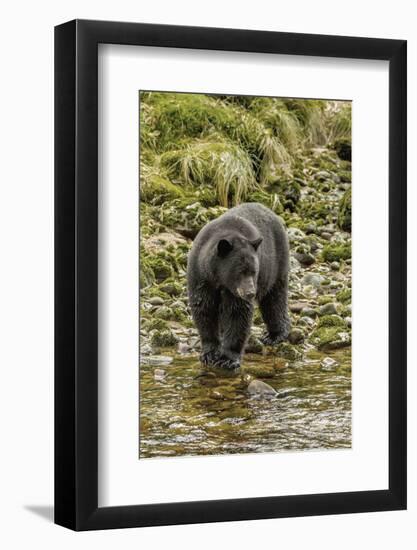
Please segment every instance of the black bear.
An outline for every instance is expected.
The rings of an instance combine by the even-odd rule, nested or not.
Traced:
[[[263,342],[270,345],[278,343],[288,336],[290,325],[287,302],[288,284],[289,250],[286,232],[279,218],[269,209],[258,203],[246,203],[233,208],[203,227],[194,241],[188,258],[187,279],[189,304],[193,318],[200,335],[202,350],[200,359],[203,364],[232,368],[238,368],[250,331],[255,299],[259,305],[266,328]]]

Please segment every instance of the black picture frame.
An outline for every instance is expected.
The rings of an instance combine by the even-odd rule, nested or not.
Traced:
[[[212,28],[205,28],[97,21],[74,20],[55,27],[55,523],[76,530],[85,530],[332,514],[406,509],[406,111],[406,41]],[[98,43],[151,46],[378,60],[389,61],[389,488],[385,490],[269,497],[111,507],[98,507],[98,313],[98,55]]]

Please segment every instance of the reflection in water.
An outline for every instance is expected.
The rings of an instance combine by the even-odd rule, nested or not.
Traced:
[[[314,351],[300,363],[287,364],[271,356],[245,355],[242,372],[235,374],[200,369],[197,357],[175,356],[173,362],[163,367],[164,376],[155,376],[156,366],[143,363],[140,368],[140,458],[169,456],[206,455],[312,449],[347,448],[351,446],[351,366],[350,348],[324,355]],[[257,399],[249,395],[247,388],[247,372],[256,373],[258,368],[258,373],[255,377],[264,380],[278,392],[274,399]],[[332,369],[323,369],[319,362],[326,356],[330,356],[337,361],[338,366]]]

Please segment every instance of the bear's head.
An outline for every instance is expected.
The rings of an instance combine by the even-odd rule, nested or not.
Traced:
[[[218,240],[215,251],[216,277],[218,286],[228,289],[235,296],[250,302],[256,297],[259,268],[258,248],[262,241],[262,237],[250,240],[240,236],[227,236]]]

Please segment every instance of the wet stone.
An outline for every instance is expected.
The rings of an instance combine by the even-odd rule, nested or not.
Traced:
[[[158,368],[154,370],[154,379],[157,381],[163,381],[166,376],[166,371]]]
[[[273,398],[277,396],[277,391],[268,384],[260,380],[252,380],[249,384],[247,391],[252,396],[258,398],[264,398],[269,399]]]
[[[336,369],[338,366],[338,365],[337,361],[330,357],[326,357],[320,362],[321,368],[322,370],[329,371]]]

